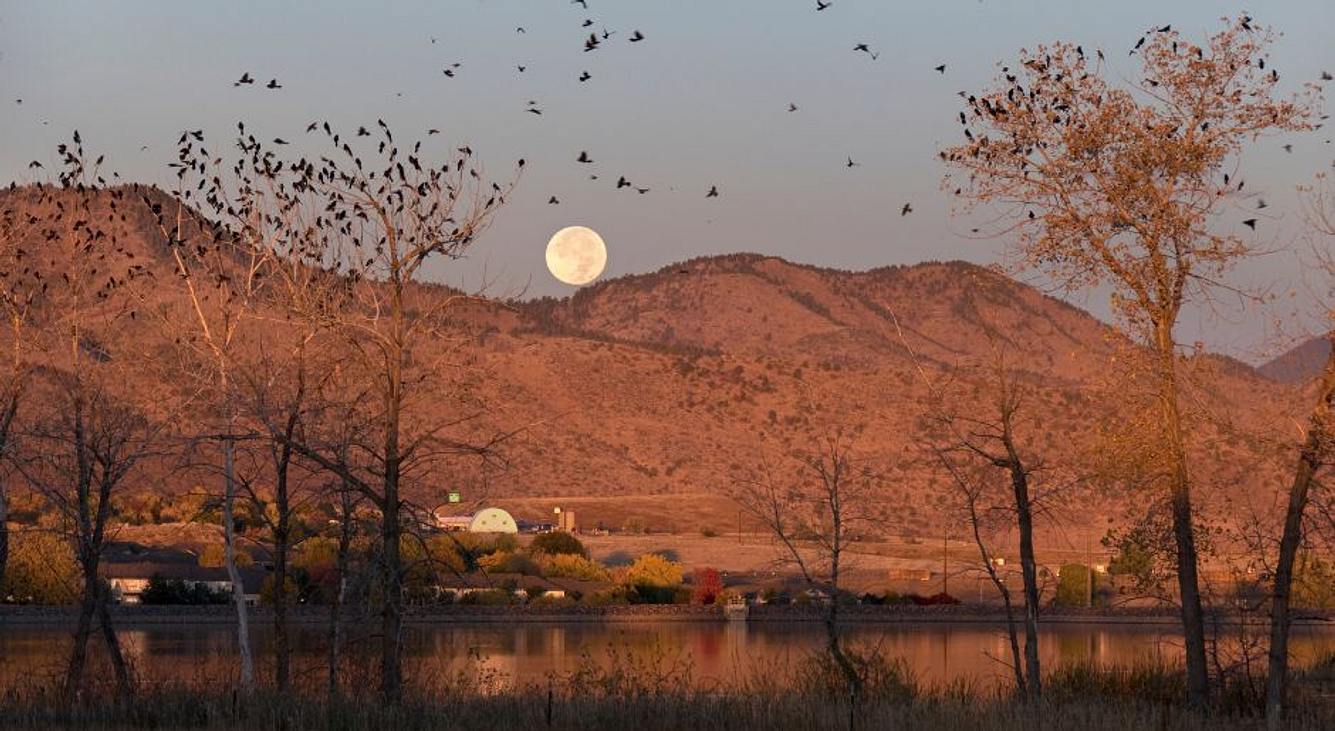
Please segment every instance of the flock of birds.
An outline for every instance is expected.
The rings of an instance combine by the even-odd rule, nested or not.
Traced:
[[[581,39],[583,53],[595,52],[611,41],[619,32],[602,27],[590,31],[596,24],[593,18],[584,17],[580,25],[581,31],[588,30],[588,36]],[[232,83],[233,87],[261,86],[267,90],[280,90],[284,88],[277,78],[271,78],[262,85],[248,70]],[[633,182],[624,175],[618,175],[614,190],[630,189],[641,195],[650,193],[652,189]],[[852,52],[864,54],[872,61],[879,60],[881,53],[866,42],[857,42],[852,47]],[[442,75],[449,79],[456,78],[461,72],[464,63],[455,61],[442,68]],[[543,110],[535,100],[529,100],[522,111],[535,116],[543,116]],[[636,28],[626,36],[627,43],[638,44],[647,40],[647,36]],[[581,150],[575,158],[575,164],[591,166],[595,162],[587,150]],[[830,10],[835,0],[815,0],[815,12]],[[721,194],[717,184],[710,184],[704,194],[705,198],[718,198]],[[900,217],[906,216],[914,211],[912,202],[906,201],[899,208]],[[588,83],[594,76],[585,68],[576,78],[581,83]],[[861,166],[850,154],[842,165],[849,169]],[[942,62],[931,69],[944,77],[948,66]],[[588,0],[571,0],[570,4],[588,10]],[[1146,42],[1144,35],[1129,52],[1134,55]],[[1241,222],[1255,231],[1257,218],[1249,218]],[[788,102],[787,113],[797,113],[800,108],[795,102]],[[548,198],[548,205],[560,205],[560,198],[554,194]],[[1319,78],[1324,82],[1335,78],[1328,72],[1323,71]],[[515,64],[519,73],[525,73],[529,67],[525,64]],[[1264,199],[1258,199],[1257,209],[1266,209],[1268,205]],[[516,34],[527,34],[526,29],[521,25],[515,28]],[[289,144],[285,139],[275,138],[273,142],[278,145]],[[1284,144],[1281,148],[1292,154],[1293,144]],[[40,161],[32,161],[30,168],[42,168]],[[599,180],[598,173],[588,173],[588,179]],[[364,127],[358,131],[359,137],[369,134]],[[1156,30],[1167,32],[1172,26],[1165,26]],[[438,134],[440,130],[430,129],[428,135]],[[435,37],[429,37],[432,46],[439,40]],[[23,99],[15,99],[16,105],[22,105]],[[306,131],[311,132],[316,127],[313,123]],[[1101,60],[1104,56],[1100,49],[1098,55]],[[143,145],[141,151],[147,150],[149,146]],[[48,124],[50,120],[42,120],[43,125]]]
[[[582,53],[596,52],[617,35],[618,31],[600,27],[582,39]],[[614,190],[630,189],[641,195],[650,193],[652,188],[638,185],[623,175],[618,175]],[[449,79],[458,78],[464,63],[455,61],[442,68],[442,75]],[[853,45],[853,51],[866,54],[872,61],[880,59],[880,52],[872,50],[868,43],[860,42]],[[257,84],[256,78],[247,70],[233,83],[233,87],[251,86]],[[543,116],[543,110],[535,100],[529,100],[522,111],[535,116]],[[628,43],[642,43],[648,38],[641,30],[633,29],[626,38]],[[574,160],[577,164],[588,165],[595,163],[588,150],[581,150]],[[704,194],[705,199],[719,198],[721,194],[718,184],[710,184]],[[816,0],[814,9],[818,12],[828,10],[834,5],[834,0]],[[584,17],[579,25],[583,31],[598,25],[593,18]],[[271,78],[263,87],[270,90],[282,89],[283,85],[275,78]],[[586,68],[576,78],[581,83],[586,83],[594,77]],[[900,208],[900,216],[906,216],[914,210],[910,202],[905,202]],[[848,156],[844,164],[845,168],[861,167],[861,163]],[[571,0],[570,4],[589,10],[588,0]],[[554,194],[548,197],[548,205],[560,205],[560,198]],[[795,102],[789,102],[786,109],[790,113],[798,112],[800,108]],[[522,74],[528,70],[527,64],[516,64],[517,71]],[[947,66],[942,64],[933,68],[939,73],[944,74]],[[515,34],[527,34],[525,27],[516,26]],[[588,173],[589,180],[599,180],[600,176],[596,173]],[[434,36],[429,36],[430,45],[436,45],[439,39]],[[288,144],[280,139],[276,139],[274,144]],[[428,134],[439,133],[433,129]]]

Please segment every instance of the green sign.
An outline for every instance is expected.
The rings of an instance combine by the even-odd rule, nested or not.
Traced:
[[[448,493],[448,503],[457,503],[461,502],[461,494],[456,491],[452,491]]]

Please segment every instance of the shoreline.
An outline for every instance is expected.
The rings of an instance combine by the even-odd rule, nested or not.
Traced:
[[[602,607],[482,606],[451,605],[409,608],[403,618],[406,626],[429,626],[453,623],[468,624],[604,624],[677,622],[692,623],[726,623],[721,607],[684,605],[619,605]],[[916,625],[1005,625],[1007,616],[993,607],[950,607],[876,606],[841,608],[841,622],[850,625],[887,624]],[[171,625],[229,625],[235,620],[230,605],[210,606],[119,606],[112,609],[114,621],[122,628]],[[1110,610],[1055,610],[1041,616],[1041,624],[1056,625],[1178,626],[1180,619],[1170,608]],[[0,605],[0,631],[10,627],[60,627],[72,624],[77,617],[76,607]],[[760,606],[751,608],[746,623],[776,624],[821,622],[824,618],[818,607]],[[325,624],[328,614],[324,607],[290,607],[288,621],[293,626]],[[1335,613],[1328,611],[1305,612],[1294,619],[1294,626],[1335,630]],[[1245,617],[1226,612],[1219,620],[1226,625],[1269,625],[1266,617]],[[262,625],[272,622],[272,611],[263,607],[250,607],[250,625]]]

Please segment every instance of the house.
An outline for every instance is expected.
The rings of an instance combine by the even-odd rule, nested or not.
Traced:
[[[191,588],[204,587],[217,592],[231,593],[233,585],[225,568],[199,566],[197,557],[193,552],[176,549],[149,548],[135,543],[114,543],[108,545],[99,568],[99,575],[108,582],[114,601],[124,604],[138,604],[153,577],[181,581]],[[267,571],[257,566],[239,568],[247,604],[253,605],[258,603]]]
[[[529,598],[539,596],[550,598],[563,598],[567,596],[566,588],[547,578],[515,573],[493,573],[471,572],[457,576],[438,588],[441,595],[451,595],[456,601],[468,595],[500,589],[508,589],[518,598]]]

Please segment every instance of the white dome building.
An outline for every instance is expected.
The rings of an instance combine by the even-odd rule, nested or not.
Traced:
[[[517,521],[506,511],[499,508],[485,508],[472,516],[468,526],[468,531],[474,533],[506,533],[513,534],[518,533]]]

